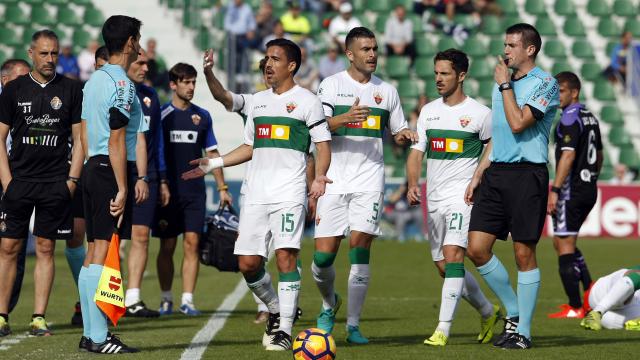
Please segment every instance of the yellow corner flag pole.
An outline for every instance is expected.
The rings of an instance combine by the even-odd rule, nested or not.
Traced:
[[[124,302],[124,291],[122,278],[120,269],[119,246],[120,246],[119,227],[122,220],[122,215],[112,235],[102,272],[94,299],[97,305],[111,321],[115,326],[120,318],[125,314],[126,310]]]

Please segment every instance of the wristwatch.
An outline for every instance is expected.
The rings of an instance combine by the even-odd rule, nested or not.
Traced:
[[[141,180],[147,183],[149,182],[149,180],[147,176],[139,176],[138,175],[137,180]]]
[[[512,89],[510,82],[506,82],[499,85],[499,91],[501,92],[505,90],[509,90]]]

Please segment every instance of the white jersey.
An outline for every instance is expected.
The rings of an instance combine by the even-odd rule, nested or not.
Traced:
[[[248,115],[249,110],[251,107],[251,102],[253,98],[253,94],[237,94],[230,92],[233,101],[232,108],[227,110],[238,113],[242,118],[245,126]],[[247,175],[250,171],[251,161],[246,162],[246,169],[245,176],[243,179],[240,191],[240,195],[246,195],[247,187]]]
[[[371,111],[368,120],[360,123],[352,123],[338,129],[333,133],[332,150],[332,161],[327,175],[329,179],[333,180],[333,184],[327,184],[326,193],[331,194],[345,194],[361,192],[382,192],[384,188],[383,136],[385,128],[389,128],[394,135],[407,127],[397,90],[389,84],[374,76],[365,84],[355,81],[345,70],[323,80],[318,91],[318,95],[322,101],[325,115],[331,117],[347,113],[357,97],[360,105],[368,105]]]
[[[464,101],[454,106],[449,106],[444,103],[442,97],[427,104],[421,109],[417,125],[419,140],[412,148],[426,153],[427,161],[427,198],[429,207],[436,207],[442,204],[449,204],[452,200],[462,202],[465,190],[473,175],[483,150],[483,144],[491,138],[491,110],[468,96]]]
[[[245,143],[253,147],[252,164],[247,173],[247,181],[246,204],[270,204],[288,202],[306,204],[306,157],[312,142],[331,141],[331,135],[324,117],[320,100],[311,92],[295,84],[292,89],[279,95],[269,89],[255,94],[252,99],[245,128]]]
[[[607,296],[612,288],[619,280],[623,278],[628,269],[624,268],[616,271],[608,275],[602,277],[598,279],[594,284],[590,292],[589,299],[590,306],[594,308]],[[620,304],[617,305],[618,309]],[[628,299],[624,299],[625,301]]]

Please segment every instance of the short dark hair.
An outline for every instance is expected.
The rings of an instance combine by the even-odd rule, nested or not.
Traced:
[[[176,83],[185,79],[195,78],[197,77],[197,73],[196,69],[192,65],[184,63],[178,63],[172,67],[169,71],[169,81]]]
[[[110,60],[109,59],[109,53],[107,48],[103,45],[98,48],[95,53],[95,61],[97,62],[98,59],[102,59],[106,61]]]
[[[299,69],[301,64],[301,56],[302,58],[300,47],[292,41],[284,38],[270,40],[266,45],[267,50],[269,47],[276,46],[283,48],[286,54],[288,62],[295,62],[296,66],[294,70],[293,75],[295,75]]]
[[[266,57],[264,58],[262,58],[259,62],[259,69],[261,73],[262,74],[264,75],[267,59]]]
[[[28,62],[23,59],[9,59],[2,63],[2,64],[0,68],[0,74],[5,75],[11,72],[15,66],[20,65],[22,65],[30,69],[32,69],[31,68]]]
[[[444,51],[439,52],[435,55],[434,60],[434,64],[438,61],[450,61],[455,72],[458,74],[462,72],[468,72],[469,65],[469,61],[468,57],[465,52],[453,48],[451,48]]]
[[[44,29],[42,30],[37,31],[32,35],[31,40],[31,45],[32,47],[34,43],[41,38],[45,38],[54,39],[59,43],[59,39],[57,35],[54,31],[48,29]]]
[[[136,38],[140,33],[141,21],[136,18],[123,15],[115,15],[108,18],[103,25],[101,32],[104,42],[109,54],[121,53],[124,49],[124,47],[130,37]]]
[[[569,71],[565,71],[559,73],[555,75],[556,81],[557,79],[558,84],[565,84],[572,90],[576,90],[580,91],[581,89],[581,82],[577,75],[574,73]]]
[[[349,31],[349,32],[346,37],[345,42],[345,48],[349,48],[349,47],[354,40],[358,38],[371,38],[375,39],[375,35],[372,31],[365,27],[356,27]]]
[[[524,47],[529,47],[527,46],[533,45],[536,49],[533,56],[535,59],[541,49],[542,43],[541,37],[539,33],[535,27],[529,24],[525,23],[519,23],[511,26],[506,30],[505,34],[514,34],[518,33],[522,35],[521,39]]]

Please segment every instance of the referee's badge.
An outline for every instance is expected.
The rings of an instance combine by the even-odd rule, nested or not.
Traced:
[[[195,114],[194,113],[191,117],[192,121],[195,126],[198,126],[200,124],[201,118],[199,115]]]
[[[151,105],[151,99],[148,97],[144,97],[143,102],[146,106],[147,107],[149,108]]]
[[[51,99],[50,103],[51,107],[55,110],[59,110],[62,106],[62,102],[60,98],[56,96],[55,96]]]
[[[471,122],[471,117],[467,115],[463,115],[465,116],[460,117],[459,121],[461,126],[464,128]]]
[[[374,101],[379,105],[382,101],[383,99],[380,93],[376,91],[373,96],[374,97]]]

